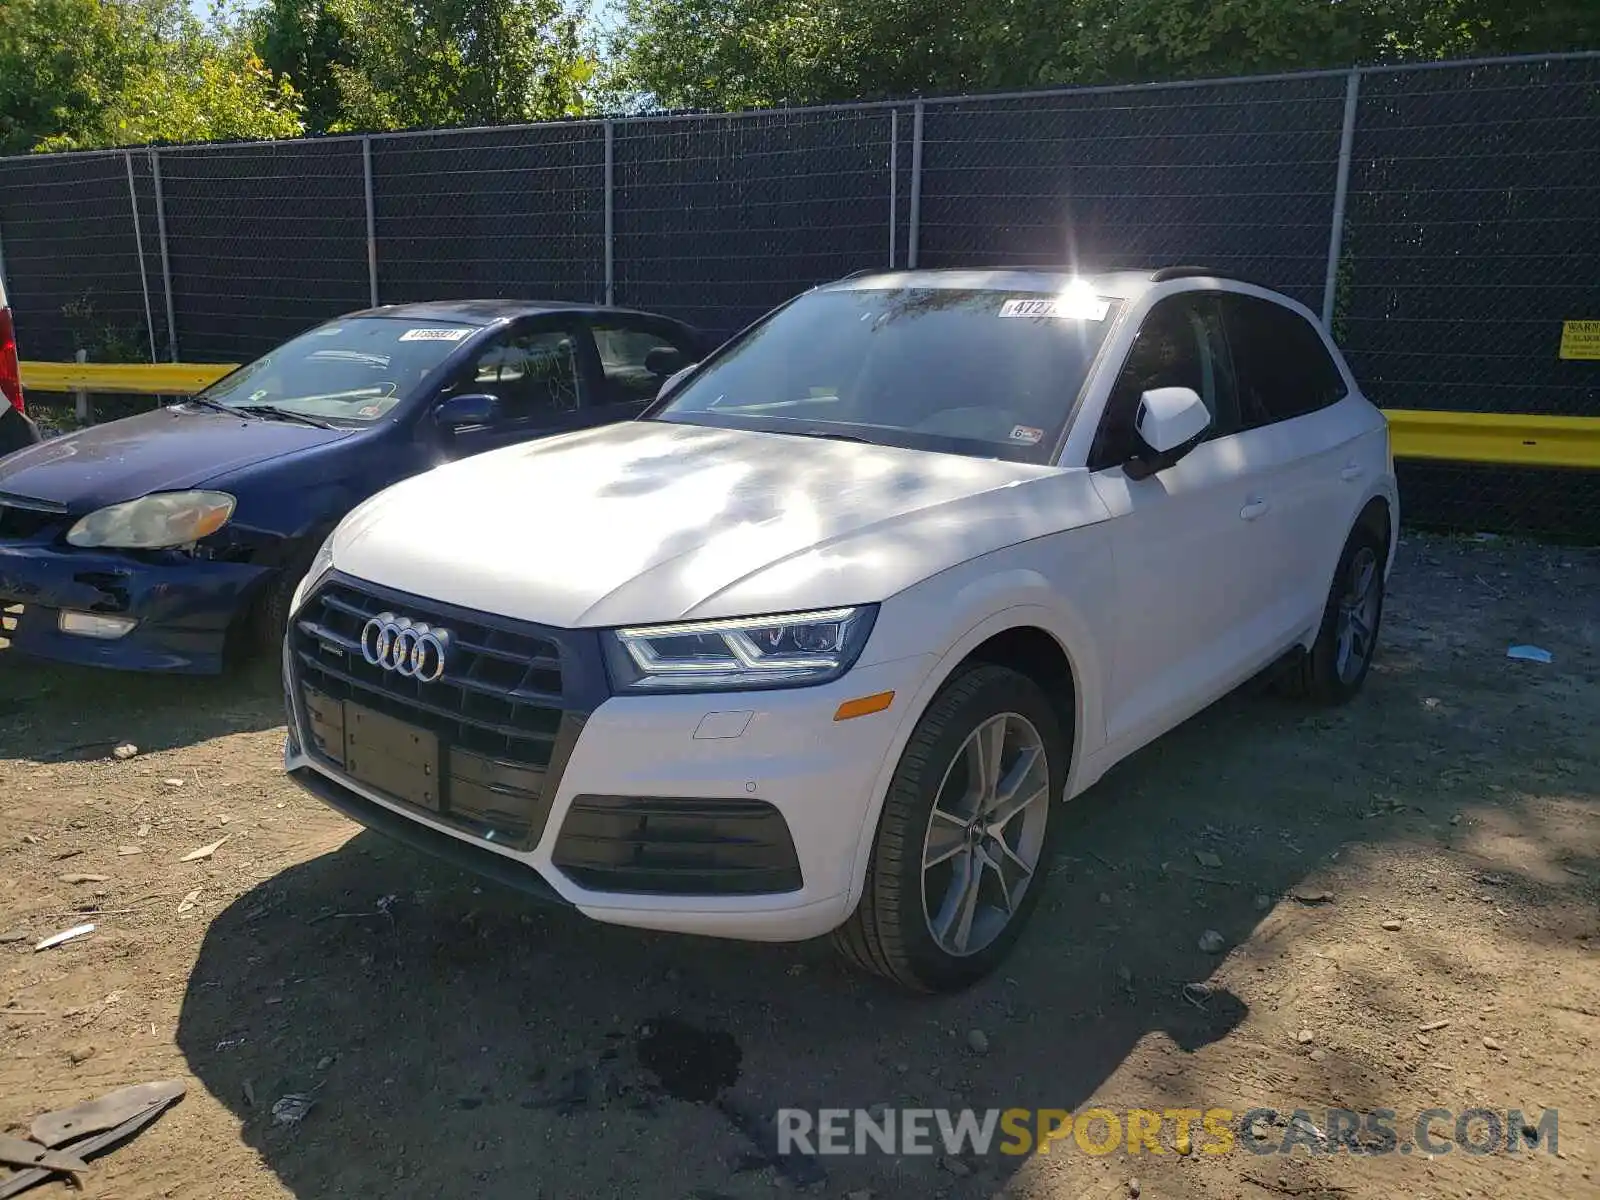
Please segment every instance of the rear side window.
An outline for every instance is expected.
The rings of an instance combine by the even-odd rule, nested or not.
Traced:
[[[592,327],[604,375],[609,402],[620,403],[647,401],[654,398],[667,377],[694,361],[694,348],[683,338],[673,339],[660,329],[622,323],[601,322]]]
[[[1299,417],[1338,402],[1349,392],[1317,329],[1301,315],[1277,303],[1251,296],[1224,292],[1220,298],[1239,387],[1242,421],[1246,428]]]

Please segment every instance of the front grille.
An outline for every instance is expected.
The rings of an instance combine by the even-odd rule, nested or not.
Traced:
[[[15,541],[39,539],[65,532],[71,520],[61,513],[30,506],[23,506],[0,499],[0,541]]]
[[[289,636],[290,688],[298,706],[298,730],[304,747],[372,789],[476,836],[513,848],[531,848],[541,836],[563,767],[587,715],[603,699],[604,677],[596,634],[526,624],[388,591],[335,574],[324,581],[296,614]],[[362,652],[362,630],[370,619],[386,613],[449,632],[443,676],[427,683],[369,663]]]
[[[379,597],[341,580],[325,584],[298,613],[292,637],[299,682],[334,700],[353,702],[427,729],[454,747],[540,769],[549,765],[563,712],[561,652],[552,638],[460,617],[424,603],[409,604]],[[361,650],[361,631],[368,621],[385,612],[450,630],[449,655],[443,677],[425,684],[367,662]]]

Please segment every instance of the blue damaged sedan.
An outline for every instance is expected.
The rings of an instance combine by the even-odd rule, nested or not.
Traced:
[[[708,347],[697,332],[668,318],[609,307],[499,300],[396,305],[358,312],[315,327],[181,403],[49,440],[0,458],[0,645],[25,655],[121,669],[213,673],[253,649],[280,644],[292,591],[330,529],[357,503],[394,482],[444,462],[513,443],[630,418],[652,401],[664,379],[697,360]]]

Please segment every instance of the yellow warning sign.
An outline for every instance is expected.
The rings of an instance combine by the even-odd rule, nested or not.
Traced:
[[[1558,358],[1566,360],[1600,361],[1600,320],[1570,320],[1564,322]]]

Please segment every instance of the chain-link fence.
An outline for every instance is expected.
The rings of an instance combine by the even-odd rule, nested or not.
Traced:
[[[1600,364],[1558,358],[1562,321],[1600,317],[1600,54],[719,115],[657,116],[508,128],[0,159],[0,256],[27,358],[67,359],[75,352],[222,362],[249,358],[315,321],[371,303],[491,295],[608,301],[670,313],[718,334],[729,334],[800,289],[855,270],[888,266],[1076,265],[1086,270],[1196,262],[1279,288],[1325,315],[1373,399],[1389,408],[1600,416]],[[1409,467],[1407,507],[1413,517],[1460,525],[1574,532],[1600,524],[1592,477],[1553,472]]]

